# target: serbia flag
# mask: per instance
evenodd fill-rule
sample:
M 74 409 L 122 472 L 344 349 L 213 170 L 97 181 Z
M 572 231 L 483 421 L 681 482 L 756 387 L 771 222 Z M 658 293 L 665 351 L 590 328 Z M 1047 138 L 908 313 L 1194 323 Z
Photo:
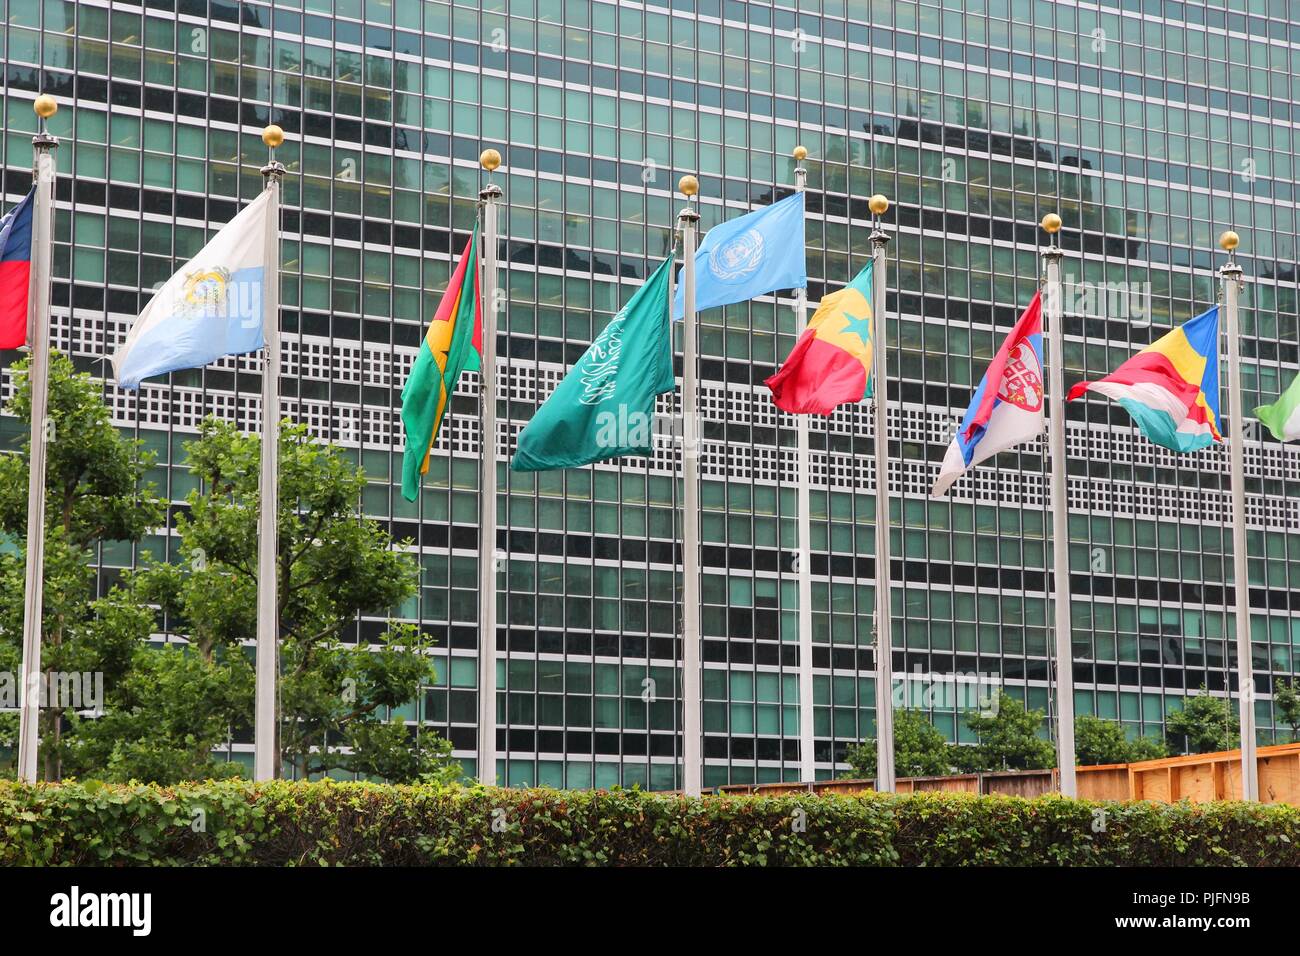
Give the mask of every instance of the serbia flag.
M 1037 292 L 1015 326 L 1011 329 L 977 389 L 945 457 L 931 494 L 937 497 L 945 495 L 952 483 L 974 465 L 1036 436 L 1044 431 L 1044 404 L 1041 305 L 1041 294 Z
M 26 344 L 28 328 L 28 303 L 31 260 L 32 228 L 35 185 L 27 196 L 0 220 L 0 349 L 18 348 Z

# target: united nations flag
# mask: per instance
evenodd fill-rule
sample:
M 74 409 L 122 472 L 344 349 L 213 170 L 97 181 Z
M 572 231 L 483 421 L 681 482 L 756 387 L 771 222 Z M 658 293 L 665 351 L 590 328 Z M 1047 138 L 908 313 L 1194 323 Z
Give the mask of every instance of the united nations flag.
M 746 301 L 760 295 L 783 289 L 804 288 L 807 284 L 804 229 L 805 209 L 804 193 L 799 192 L 762 209 L 714 227 L 706 235 L 696 254 L 696 309 L 700 310 Z M 683 288 L 679 276 L 673 310 L 674 319 L 680 320 L 684 314 Z

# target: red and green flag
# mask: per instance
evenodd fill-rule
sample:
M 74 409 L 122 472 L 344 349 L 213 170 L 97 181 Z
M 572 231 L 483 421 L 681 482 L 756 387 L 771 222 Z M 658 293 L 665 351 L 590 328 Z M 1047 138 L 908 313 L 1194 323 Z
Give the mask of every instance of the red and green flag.
M 402 392 L 402 418 L 406 439 L 402 479 L 402 494 L 405 499 L 413 502 L 418 498 L 422 477 L 429 469 L 429 456 L 461 372 L 480 369 L 482 315 L 478 281 L 476 228 L 465 248 L 437 309 Z
M 823 299 L 780 370 L 766 380 L 776 406 L 790 413 L 830 415 L 839 404 L 859 402 L 871 395 L 871 372 L 873 357 L 873 263 L 869 262 L 846 287 Z

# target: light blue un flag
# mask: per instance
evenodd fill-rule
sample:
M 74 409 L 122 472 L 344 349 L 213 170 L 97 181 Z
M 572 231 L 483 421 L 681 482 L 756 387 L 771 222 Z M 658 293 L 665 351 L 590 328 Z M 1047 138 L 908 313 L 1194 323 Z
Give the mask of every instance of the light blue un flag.
M 696 309 L 701 310 L 746 301 L 760 295 L 783 289 L 805 288 L 807 284 L 805 245 L 805 194 L 800 192 L 761 209 L 714 227 L 707 233 L 696 254 Z M 677 321 L 684 317 L 684 294 L 679 270 L 672 317 Z

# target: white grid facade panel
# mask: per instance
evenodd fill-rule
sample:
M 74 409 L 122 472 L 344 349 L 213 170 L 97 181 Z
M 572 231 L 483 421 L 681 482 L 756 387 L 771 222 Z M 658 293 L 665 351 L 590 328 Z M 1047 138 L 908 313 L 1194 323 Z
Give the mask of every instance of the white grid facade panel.
M 1131 428 L 1108 428 L 1067 424 L 1067 448 L 1072 460 L 1102 461 L 1133 469 L 1135 480 L 1070 477 L 1067 493 L 1071 512 L 1165 520 L 1227 522 L 1229 494 L 1192 487 L 1190 471 L 1227 477 L 1227 448 L 1216 447 L 1189 457 L 1151 444 Z M 207 414 L 252 430 L 260 427 L 260 395 L 144 382 L 138 393 L 125 392 L 110 383 L 105 390 L 115 424 L 194 432 Z M 288 334 L 283 337 L 283 376 L 393 388 L 405 381 L 418 350 Z M 285 397 L 284 414 L 307 425 L 310 435 L 349 447 L 392 449 L 404 443 L 399 409 Z M 890 463 L 890 492 L 914 499 L 927 497 L 960 412 L 916 405 L 890 406 L 890 436 L 926 446 L 932 459 Z M 726 443 L 715 436 L 701 442 L 700 472 L 703 477 L 791 485 L 798 482 L 798 463 L 792 445 Z M 743 424 L 753 428 L 795 430 L 795 417 L 775 408 L 765 386 L 700 383 L 701 433 L 716 435 L 718 425 Z M 1040 471 L 1016 471 L 1013 451 L 1000 469 L 996 460 L 975 467 L 948 493 L 953 501 L 983 504 L 1017 503 L 1029 508 L 1045 508 L 1046 480 Z M 72 315 L 55 313 L 52 331 L 54 345 L 72 355 L 106 360 L 103 374 L 112 377 L 107 358 L 124 339 L 133 318 L 76 311 Z M 824 451 L 812 448 L 812 487 L 874 494 L 875 478 L 872 455 Z M 549 362 L 509 362 L 498 359 L 498 380 L 514 402 L 538 405 L 550 396 L 568 369 Z M 658 397 L 654 452 L 647 465 L 653 474 L 679 474 L 680 399 L 676 393 Z M 1300 449 L 1267 440 L 1246 445 L 1246 473 L 1252 479 L 1300 481 Z M 830 417 L 810 416 L 814 447 L 825 442 L 824 436 L 872 438 L 870 402 L 838 408 Z M 477 414 L 449 412 L 434 448 L 435 453 L 477 458 L 480 438 Z M 1248 522 L 1251 527 L 1300 529 L 1300 499 L 1248 495 Z M 260 353 L 220 359 L 213 368 L 260 374 Z M 498 422 L 498 454 L 510 456 L 524 421 Z M 458 384 L 455 396 L 478 397 L 478 373 L 466 372 Z M 1173 470 L 1181 480 L 1179 486 L 1156 485 L 1145 475 L 1155 468 Z M 0 386 L 5 401 L 13 396 L 12 373 L 5 369 Z M 1023 455 L 1042 456 L 1041 440 L 1022 446 Z M 624 469 L 646 469 L 647 459 L 626 459 Z

